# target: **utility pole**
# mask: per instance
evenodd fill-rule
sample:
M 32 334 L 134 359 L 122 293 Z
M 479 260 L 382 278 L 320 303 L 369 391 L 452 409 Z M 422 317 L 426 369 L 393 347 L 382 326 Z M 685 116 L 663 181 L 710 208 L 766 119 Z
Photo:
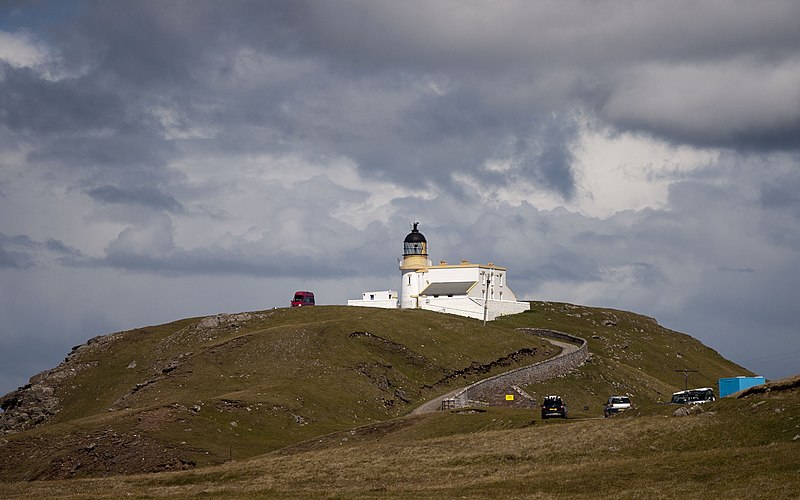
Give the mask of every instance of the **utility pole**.
M 675 372 L 683 372 L 685 377 L 685 390 L 688 390 L 688 374 L 691 373 L 697 373 L 698 371 L 699 370 L 685 369 L 676 369 Z
M 488 311 L 489 289 L 491 278 L 491 274 L 488 272 L 484 273 L 482 272 L 481 274 L 486 276 L 486 285 L 484 297 L 484 307 L 483 324 L 484 328 L 486 326 Z

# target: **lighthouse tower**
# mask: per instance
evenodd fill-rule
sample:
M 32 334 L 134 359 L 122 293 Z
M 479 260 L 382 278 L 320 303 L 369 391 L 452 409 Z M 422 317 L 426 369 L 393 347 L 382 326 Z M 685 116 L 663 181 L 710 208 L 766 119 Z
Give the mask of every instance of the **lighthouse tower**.
M 399 267 L 401 274 L 400 303 L 400 308 L 415 308 L 419 307 L 418 300 L 418 296 L 421 290 L 422 279 L 430 264 L 428 259 L 427 242 L 423 234 L 419 232 L 418 227 L 419 222 L 414 222 L 412 230 L 405 238 L 404 245 L 403 257 Z

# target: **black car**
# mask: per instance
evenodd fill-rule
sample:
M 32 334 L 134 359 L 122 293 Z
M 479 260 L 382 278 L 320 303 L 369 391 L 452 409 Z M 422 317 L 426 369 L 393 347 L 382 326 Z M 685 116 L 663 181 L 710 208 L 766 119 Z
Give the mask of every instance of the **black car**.
M 567 418 L 567 408 L 560 396 L 556 396 L 546 396 L 543 401 L 541 407 L 541 415 L 542 419 L 553 417 Z

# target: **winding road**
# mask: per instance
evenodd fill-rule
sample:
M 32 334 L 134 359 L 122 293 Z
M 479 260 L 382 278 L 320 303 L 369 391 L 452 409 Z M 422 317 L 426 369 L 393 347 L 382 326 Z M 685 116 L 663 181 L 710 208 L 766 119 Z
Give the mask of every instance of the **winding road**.
M 410 415 L 416 415 L 434 412 L 440 409 L 442 400 L 454 397 L 458 393 L 467 386 L 458 388 L 447 393 L 436 397 L 425 402 L 410 412 Z M 562 349 L 560 353 L 549 359 L 555 359 L 573 352 L 579 349 L 579 346 L 574 344 L 553 339 L 544 337 L 542 337 L 543 339 Z

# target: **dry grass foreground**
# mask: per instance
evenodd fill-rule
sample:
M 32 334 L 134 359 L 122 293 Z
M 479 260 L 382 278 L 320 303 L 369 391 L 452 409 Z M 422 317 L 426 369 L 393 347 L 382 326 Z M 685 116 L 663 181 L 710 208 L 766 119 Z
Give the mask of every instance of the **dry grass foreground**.
M 730 397 L 706 405 L 701 413 L 685 417 L 673 417 L 674 405 L 654 405 L 610 419 L 582 419 L 543 422 L 526 410 L 494 407 L 485 411 L 455 411 L 415 417 L 406 417 L 330 435 L 249 460 L 191 471 L 94 479 L 0 484 L 0 497 L 39 498 L 71 497 L 92 498 L 128 497 L 145 498 L 198 496 L 232 498 L 591 498 L 611 496 L 629 498 L 800 498 L 800 376 L 768 392 L 752 392 L 740 398 Z

